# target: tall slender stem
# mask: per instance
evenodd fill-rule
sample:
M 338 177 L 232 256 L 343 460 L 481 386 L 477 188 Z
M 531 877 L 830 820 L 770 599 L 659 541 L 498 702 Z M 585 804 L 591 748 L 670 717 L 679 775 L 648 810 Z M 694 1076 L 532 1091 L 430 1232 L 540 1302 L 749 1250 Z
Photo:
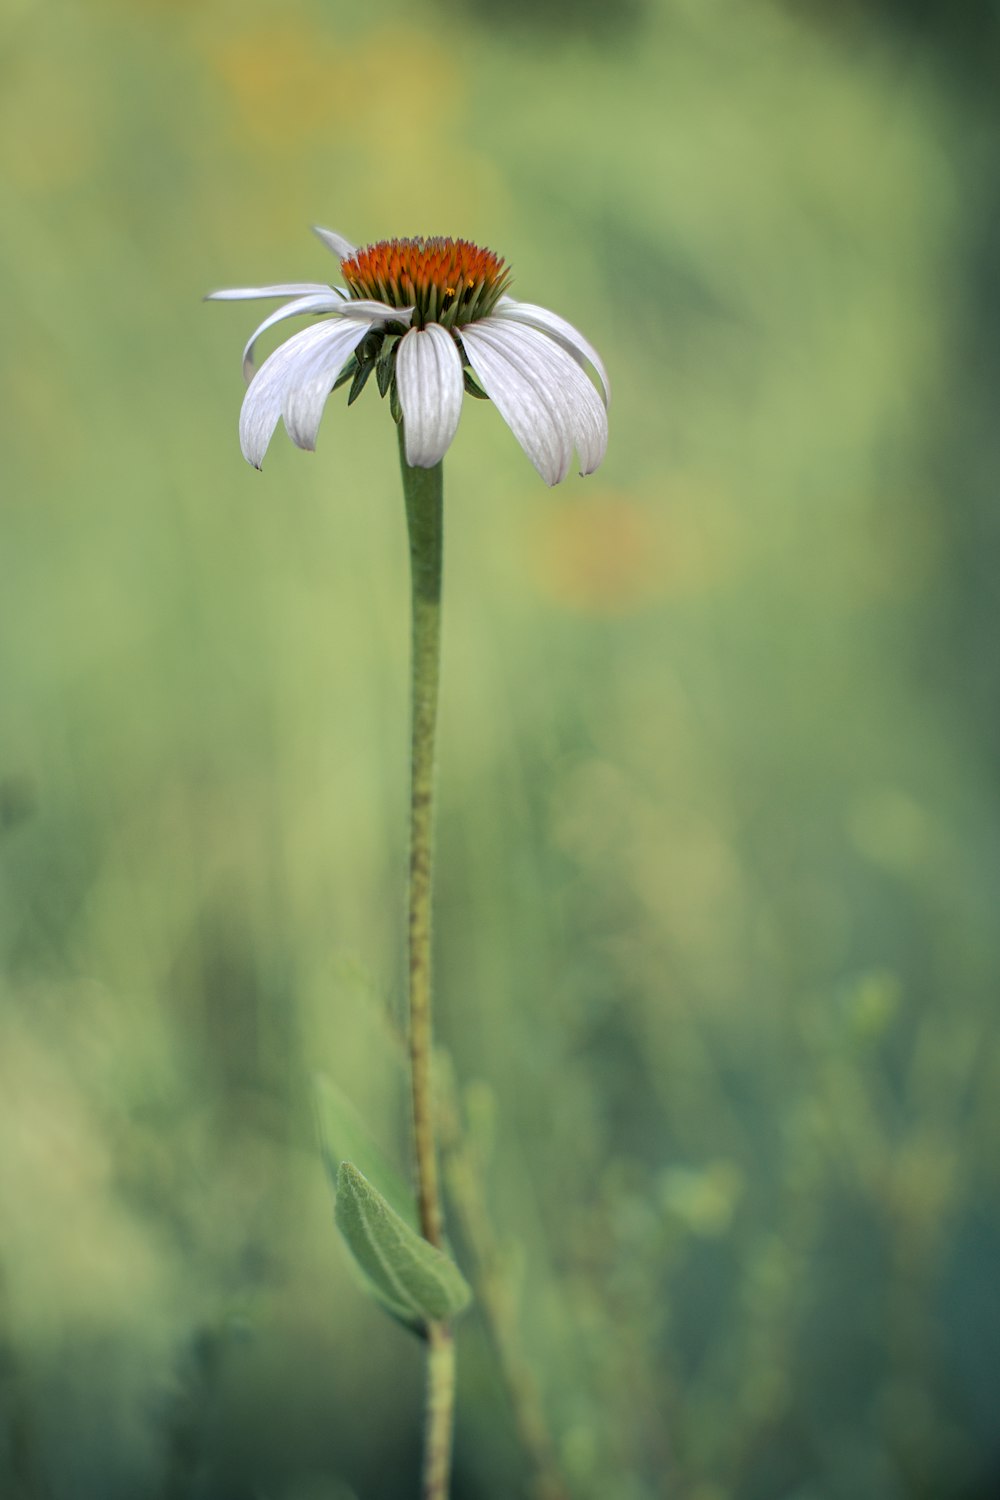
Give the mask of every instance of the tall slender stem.
M 431 927 L 434 764 L 439 672 L 442 547 L 442 464 L 431 469 L 411 468 L 405 459 L 403 425 L 399 424 L 400 456 L 408 526 L 411 573 L 412 638 L 411 675 L 411 778 L 408 934 L 409 1042 L 414 1136 L 421 1232 L 434 1246 L 441 1247 L 443 1227 L 434 1128 L 431 1069 L 432 1065 Z
M 401 468 L 407 515 L 411 572 L 412 628 L 411 694 L 411 777 L 408 939 L 409 1043 L 414 1138 L 421 1232 L 438 1249 L 443 1243 L 443 1221 L 436 1147 L 432 1078 L 431 896 L 432 892 L 434 760 L 439 676 L 443 519 L 441 462 L 431 469 L 413 468 L 406 462 L 403 423 L 398 424 Z M 448 1495 L 454 1408 L 455 1361 L 454 1342 L 450 1327 L 441 1321 L 428 1324 L 427 1392 L 423 1488 L 424 1500 L 445 1500 Z

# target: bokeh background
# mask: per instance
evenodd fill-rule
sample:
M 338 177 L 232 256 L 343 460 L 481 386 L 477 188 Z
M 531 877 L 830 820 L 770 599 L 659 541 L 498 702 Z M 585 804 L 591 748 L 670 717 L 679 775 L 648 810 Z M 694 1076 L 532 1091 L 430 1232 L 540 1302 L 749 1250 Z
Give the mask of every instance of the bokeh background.
M 415 1494 L 422 1381 L 420 1349 L 358 1291 L 335 1233 L 311 1102 L 316 1071 L 347 1092 L 385 1150 L 407 1164 L 405 1082 L 400 1063 L 407 640 L 405 540 L 393 431 L 372 385 L 351 412 L 334 396 L 313 457 L 277 436 L 261 476 L 238 453 L 239 353 L 259 305 L 202 306 L 209 287 L 333 276 L 315 221 L 356 239 L 443 232 L 487 242 L 514 264 L 514 294 L 558 309 L 603 350 L 614 384 L 611 450 L 599 474 L 548 492 L 493 409 L 470 401 L 446 465 L 447 559 L 437 952 L 453 1244 L 482 1295 L 462 1327 L 455 1497 L 570 1496 L 586 1500 L 982 1500 L 999 1492 L 1000 1051 L 997 1034 L 998 747 L 998 18 L 993 4 L 653 0 L 159 3 L 5 0 L 2 35 L 0 671 L 0 1490 L 4 1500 L 386 1500 Z

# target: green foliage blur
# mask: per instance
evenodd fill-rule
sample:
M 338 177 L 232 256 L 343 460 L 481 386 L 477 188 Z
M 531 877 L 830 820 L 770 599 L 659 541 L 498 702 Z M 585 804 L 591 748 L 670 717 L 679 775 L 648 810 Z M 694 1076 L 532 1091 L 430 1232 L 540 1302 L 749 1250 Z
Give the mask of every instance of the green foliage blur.
M 614 386 L 609 457 L 597 475 L 548 492 L 491 406 L 469 401 L 446 465 L 446 593 L 436 949 L 454 1251 L 481 1294 L 461 1325 L 455 1499 L 564 1495 L 589 1500 L 986 1500 L 1000 1483 L 997 947 L 998 823 L 998 133 L 995 8 L 685 0 L 593 4 L 276 0 L 8 0 L 3 12 L 0 642 L 0 1492 L 4 1500 L 390 1500 L 416 1493 L 422 1351 L 360 1292 L 337 1237 L 313 1119 L 313 1074 L 342 1088 L 398 1167 L 408 1163 L 401 1059 L 407 636 L 404 521 L 391 422 L 372 385 L 350 412 L 333 396 L 312 457 L 278 434 L 260 475 L 238 453 L 239 352 L 263 305 L 202 306 L 209 288 L 334 276 L 315 221 L 355 239 L 442 232 L 488 243 L 514 265 L 514 295 L 557 309 L 604 353 Z

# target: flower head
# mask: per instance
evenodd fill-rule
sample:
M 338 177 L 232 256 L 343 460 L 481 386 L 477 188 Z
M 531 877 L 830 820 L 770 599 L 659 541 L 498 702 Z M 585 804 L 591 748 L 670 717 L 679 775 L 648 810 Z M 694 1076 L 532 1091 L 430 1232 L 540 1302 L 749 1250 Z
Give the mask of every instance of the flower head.
M 339 259 L 344 286 L 298 283 L 214 292 L 212 299 L 289 298 L 257 327 L 244 349 L 244 373 L 248 383 L 240 418 L 240 443 L 247 461 L 259 468 L 280 417 L 295 445 L 312 450 L 329 392 L 350 380 L 349 403 L 357 397 L 374 371 L 381 395 L 390 394 L 394 415 L 403 421 L 407 463 L 430 468 L 439 462 L 456 434 L 464 392 L 491 399 L 540 474 L 550 486 L 566 478 L 576 448 L 583 473 L 591 473 L 603 459 L 607 443 L 608 377 L 597 352 L 573 326 L 551 311 L 507 296 L 511 273 L 500 257 L 467 241 L 442 238 L 391 239 L 359 249 L 332 231 L 317 229 L 317 234 Z M 260 335 L 286 317 L 320 316 L 323 320 L 291 336 L 256 370 L 253 350 Z M 592 383 L 588 370 L 597 373 L 601 391 Z

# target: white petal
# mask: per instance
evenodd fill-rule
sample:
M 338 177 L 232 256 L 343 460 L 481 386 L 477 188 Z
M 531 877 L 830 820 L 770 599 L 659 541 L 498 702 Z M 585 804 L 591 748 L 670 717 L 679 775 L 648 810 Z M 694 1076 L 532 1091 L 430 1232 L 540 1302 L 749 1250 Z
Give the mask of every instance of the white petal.
M 245 395 L 240 416 L 240 446 L 247 461 L 259 469 L 279 418 L 287 393 L 301 378 L 308 378 L 314 356 L 328 346 L 333 339 L 349 334 L 357 344 L 364 335 L 365 326 L 356 322 L 326 321 L 298 332 L 271 354 L 254 377 Z M 341 366 L 355 345 L 351 344 L 340 357 Z
M 597 351 L 574 326 L 558 315 L 545 308 L 532 304 L 520 302 L 508 296 L 501 296 L 491 316 L 504 317 L 536 328 L 546 333 L 562 347 L 583 367 L 588 361 L 598 373 L 604 392 L 605 405 L 609 407 L 611 397 L 609 381 L 605 367 Z
M 349 356 L 374 324 L 356 319 L 335 319 L 324 325 L 328 335 L 326 341 L 309 350 L 285 383 L 282 413 L 289 436 L 298 447 L 313 451 L 322 413 L 336 377 Z
M 313 226 L 314 231 L 333 253 L 341 260 L 353 258 L 357 248 L 342 236 L 335 232 L 318 226 Z
M 608 416 L 603 399 L 576 360 L 564 349 L 533 329 L 523 326 L 518 331 L 521 336 L 530 335 L 534 339 L 540 338 L 539 353 L 549 361 L 557 389 L 565 400 L 574 443 L 581 461 L 581 475 L 590 474 L 599 466 L 605 456 L 608 439 Z
M 249 383 L 254 373 L 253 353 L 256 342 L 262 333 L 280 321 L 289 317 L 333 311 L 342 305 L 340 298 L 332 295 L 328 292 L 296 299 L 271 314 L 259 325 L 246 344 L 243 354 L 243 371 L 245 380 Z
M 404 420 L 406 460 L 410 466 L 430 468 L 439 462 L 454 438 L 461 413 L 464 387 L 461 356 L 452 334 L 439 324 L 431 323 L 424 330 L 412 329 L 399 342 L 396 370 L 399 398 Z
M 252 288 L 237 288 L 218 290 L 207 294 L 203 300 L 245 300 L 318 294 L 346 296 L 346 293 L 322 283 L 301 283 L 281 284 Z
M 376 300 L 360 299 L 350 299 L 337 306 L 336 312 L 343 317 L 361 317 L 370 323 L 395 321 L 405 323 L 410 323 L 415 311 L 414 307 L 399 308 Z
M 572 358 L 548 337 L 530 327 L 491 317 L 463 327 L 460 333 L 472 369 L 542 477 L 550 486 L 567 477 L 574 445 L 579 448 L 584 472 L 591 472 L 602 459 L 607 439 L 606 413 L 597 392 Z

